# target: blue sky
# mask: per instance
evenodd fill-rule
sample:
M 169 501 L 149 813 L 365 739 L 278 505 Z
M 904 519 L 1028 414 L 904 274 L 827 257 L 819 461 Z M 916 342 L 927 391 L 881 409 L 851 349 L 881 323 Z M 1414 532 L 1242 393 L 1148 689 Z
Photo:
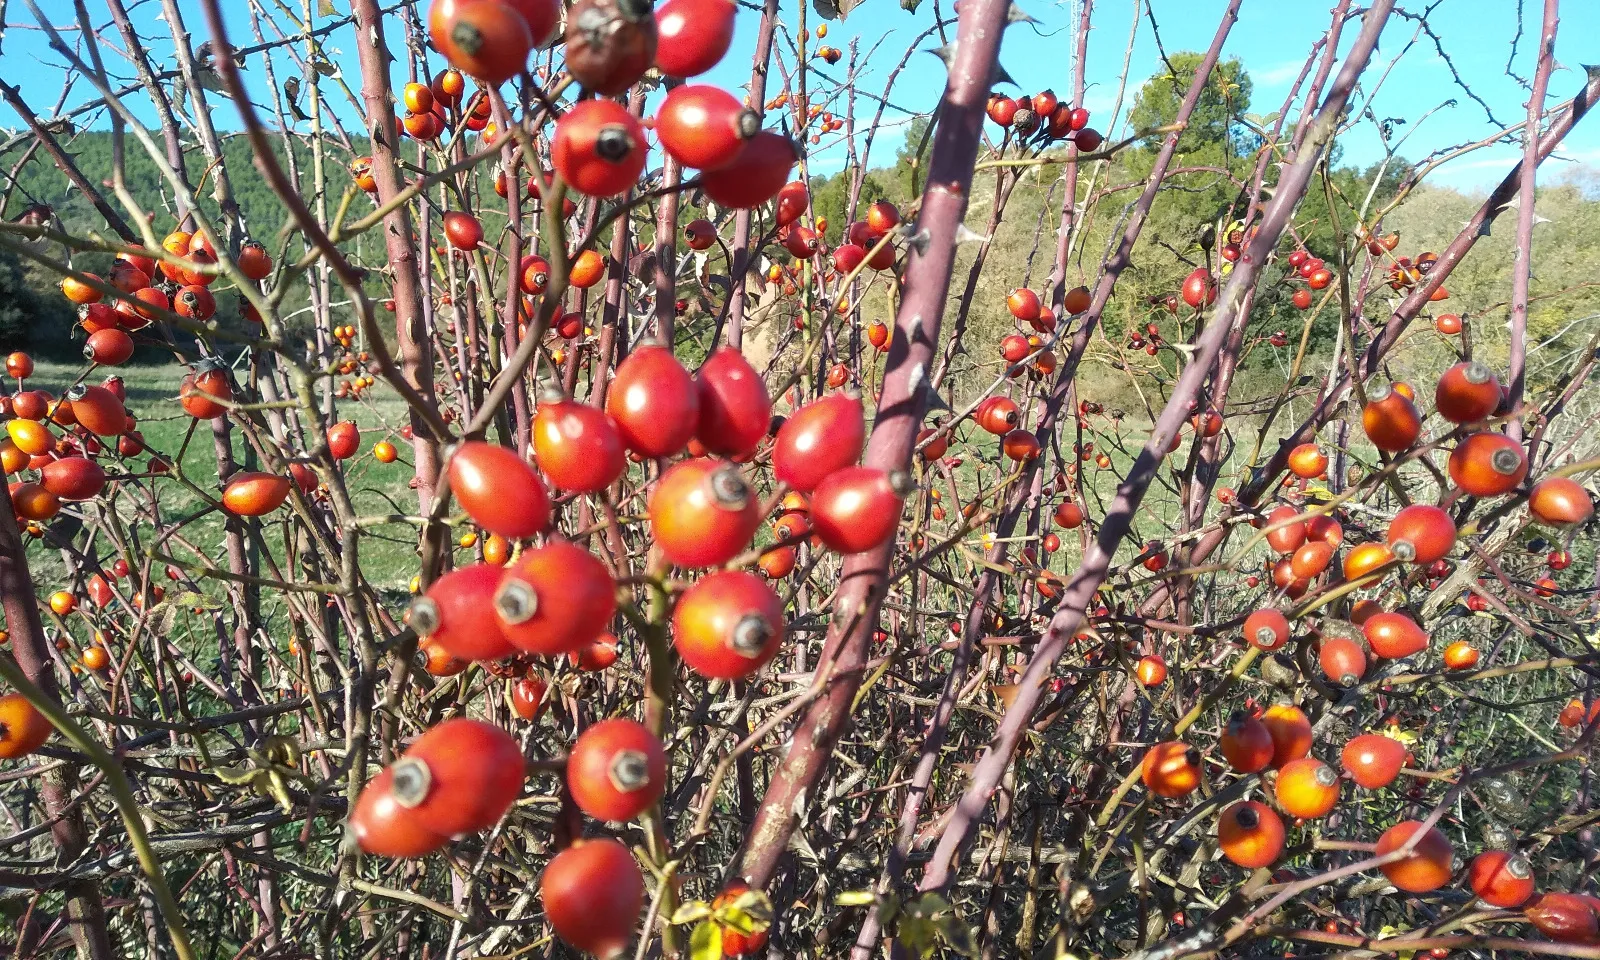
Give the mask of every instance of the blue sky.
M 1459 88 L 1431 38 L 1416 33 L 1415 23 L 1395 17 L 1385 31 L 1367 89 L 1383 69 L 1389 72 L 1371 102 L 1375 115 L 1406 120 L 1397 130 L 1410 134 L 1400 153 L 1413 160 L 1437 149 L 1482 138 L 1495 130 L 1484 109 Z M 1527 91 L 1505 73 L 1519 0 L 1441 0 L 1429 20 L 1456 69 L 1503 124 L 1522 120 Z M 1308 50 L 1327 25 L 1328 0 L 1245 0 L 1224 52 L 1242 59 L 1254 83 L 1253 113 L 1266 114 L 1278 109 Z M 1079 0 L 1039 3 L 1021 0 L 1022 7 L 1040 22 L 1013 26 L 1006 37 L 1001 60 L 1022 89 L 1001 88 L 1009 93 L 1070 90 L 1073 46 L 1070 31 Z M 858 88 L 876 94 L 915 36 L 932 23 L 933 0 L 924 0 L 916 15 L 902 11 L 897 0 L 866 0 L 845 20 L 832 23 L 826 43 L 844 48 L 854 38 L 867 57 Z M 24 3 L 9 4 L 0 71 L 36 110 L 48 114 L 60 96 L 62 70 Z M 1089 52 L 1087 105 L 1103 130 L 1115 100 L 1131 23 L 1143 0 L 1097 0 Z M 1550 105 L 1569 98 L 1583 83 L 1582 60 L 1596 60 L 1594 37 L 1600 36 L 1600 2 L 1565 0 L 1557 46 L 1558 69 L 1551 79 Z M 1165 50 L 1202 50 L 1209 44 L 1224 0 L 1152 0 Z M 1497 146 L 1473 153 L 1438 170 L 1433 181 L 1469 190 L 1492 185 L 1519 156 L 1519 146 Z M 932 54 L 918 52 L 900 75 L 890 100 L 912 109 L 928 110 L 944 84 L 944 68 Z M 748 81 L 757 15 L 743 10 L 732 52 L 705 80 L 736 90 Z M 1542 176 L 1553 179 L 1579 162 L 1600 165 L 1600 120 L 1581 125 L 1561 151 L 1568 161 L 1545 164 Z M 1150 19 L 1142 18 L 1135 32 L 1123 118 L 1139 83 L 1160 69 Z M 1512 70 L 1531 79 L 1541 3 L 1520 0 L 1528 9 Z M 1381 157 L 1381 143 L 1367 123 L 1343 139 L 1345 162 L 1366 163 Z M 891 108 L 872 151 L 875 165 L 892 159 L 906 116 Z M 336 62 L 347 66 L 356 87 L 354 33 L 346 27 L 326 38 Z M 843 147 L 825 141 L 810 159 L 813 172 L 829 172 L 844 165 Z M 144 33 L 165 36 L 155 0 L 129 4 Z M 209 36 L 196 0 L 180 0 L 196 44 Z M 235 43 L 252 43 L 248 18 L 233 11 L 228 22 Z M 80 79 L 66 100 L 69 108 L 93 98 L 92 88 Z M 215 113 L 220 128 L 237 129 L 237 116 L 225 102 Z M 113 47 L 102 51 L 112 71 L 133 78 Z M 796 0 L 783 0 L 783 20 L 792 30 L 797 20 Z M 0 126 L 17 129 L 19 118 L 0 105 Z M 265 84 L 258 64 L 246 72 L 257 91 Z M 170 42 L 152 46 L 154 56 L 170 58 Z M 89 116 L 90 126 L 106 127 L 104 109 Z M 39 5 L 54 12 L 70 9 L 65 3 L 47 0 Z M 826 70 L 834 80 L 845 76 L 844 62 Z M 139 115 L 152 116 L 136 96 L 129 103 Z M 870 117 L 871 101 L 861 101 L 857 112 Z M 229 0 L 224 7 L 236 12 L 245 5 Z M 1451 98 L 1456 105 L 1426 113 Z M 1354 24 L 1346 29 L 1346 46 L 1356 31 Z M 120 45 L 114 29 L 102 35 Z M 348 116 L 350 112 L 340 99 L 334 105 Z

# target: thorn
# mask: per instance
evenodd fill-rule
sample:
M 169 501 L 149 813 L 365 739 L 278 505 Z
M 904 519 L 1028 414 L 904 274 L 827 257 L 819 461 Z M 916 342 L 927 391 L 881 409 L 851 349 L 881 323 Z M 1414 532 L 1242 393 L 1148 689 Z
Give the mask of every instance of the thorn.
M 987 235 L 979 234 L 967 227 L 965 223 L 958 224 L 955 236 L 955 242 L 959 244 L 976 241 L 986 243 L 992 240 L 992 235 Z M 922 244 L 925 248 L 926 243 Z
M 908 247 L 915 251 L 919 255 L 924 255 L 931 241 L 931 232 L 925 228 L 921 228 L 907 238 L 906 242 Z
M 1007 25 L 1019 22 L 1036 23 L 1041 22 L 1024 12 L 1016 3 L 1011 3 L 1008 9 L 1007 16 Z
M 958 41 L 953 40 L 948 43 L 927 51 L 940 59 L 949 71 L 957 52 Z M 990 87 L 1003 83 L 1020 86 L 997 60 L 991 79 Z

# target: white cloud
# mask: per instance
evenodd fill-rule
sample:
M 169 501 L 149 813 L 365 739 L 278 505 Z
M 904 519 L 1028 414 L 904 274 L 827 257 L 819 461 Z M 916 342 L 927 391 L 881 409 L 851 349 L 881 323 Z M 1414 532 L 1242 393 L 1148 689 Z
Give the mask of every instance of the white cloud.
M 1284 86 L 1294 81 L 1299 75 L 1304 65 L 1302 61 L 1295 61 L 1259 68 L 1253 68 L 1248 71 L 1253 82 L 1259 87 L 1271 88 Z

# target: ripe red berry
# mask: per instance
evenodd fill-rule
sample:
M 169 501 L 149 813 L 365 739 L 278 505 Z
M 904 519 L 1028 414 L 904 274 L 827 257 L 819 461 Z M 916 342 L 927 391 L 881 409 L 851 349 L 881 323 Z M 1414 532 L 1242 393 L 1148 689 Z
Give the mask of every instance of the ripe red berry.
M 1505 435 L 1491 432 L 1480 432 L 1468 436 L 1459 443 L 1448 459 L 1448 468 L 1451 479 L 1468 494 L 1479 497 L 1497 496 L 1513 490 L 1527 475 L 1528 465 L 1522 447 Z
M 1469 423 L 1479 421 L 1491 416 L 1499 405 L 1501 398 L 1501 386 L 1490 368 L 1476 360 L 1453 365 L 1439 378 L 1435 395 L 1435 410 L 1445 419 L 1455 423 Z
M 1441 559 L 1447 555 L 1455 544 L 1456 528 L 1448 513 L 1437 507 L 1425 504 L 1414 504 L 1399 511 L 1389 525 L 1386 540 L 1394 555 L 1405 562 L 1426 565 Z
M 623 193 L 636 182 L 646 163 L 647 151 L 642 128 L 625 107 L 608 99 L 583 100 L 570 108 L 557 122 L 551 142 L 551 161 L 564 181 L 583 194 L 595 197 L 609 197 Z
M 658 38 L 655 63 L 664 75 L 680 77 L 692 77 L 707 72 L 719 62 L 727 52 L 733 39 L 736 7 L 730 0 L 668 0 L 657 8 L 655 14 Z
M 740 457 L 752 451 L 767 433 L 771 417 L 771 403 L 766 386 L 760 375 L 736 348 L 722 347 L 710 355 L 696 375 L 699 395 L 699 416 L 696 436 L 708 452 Z
M 701 188 L 706 196 L 721 206 L 736 209 L 750 209 L 771 200 L 785 185 L 797 159 L 796 147 L 789 138 L 771 130 L 762 130 L 748 140 L 744 149 L 732 163 L 701 174 Z
M 707 677 L 733 680 L 751 675 L 775 655 L 786 633 L 782 602 L 760 577 L 743 571 L 717 571 L 706 576 L 689 588 L 678 600 L 673 617 L 673 640 L 681 658 L 690 668 Z
M 879 546 L 892 538 L 899 521 L 904 498 L 909 491 L 910 480 L 906 475 L 869 467 L 849 467 L 833 472 L 816 487 L 810 501 L 811 517 L 815 534 L 829 548 L 844 554 L 861 553 Z
M 478 218 L 460 211 L 448 211 L 443 215 L 444 232 L 450 245 L 460 250 L 475 250 L 483 238 L 484 234 L 482 225 Z
M 537 462 L 556 488 L 583 493 L 593 493 L 607 488 L 617 480 L 626 468 L 624 446 L 618 426 L 605 411 L 585 403 L 562 398 L 540 402 L 532 423 L 533 445 Z
M 651 532 L 656 545 L 670 562 L 684 567 L 709 567 L 724 564 L 746 548 L 760 523 L 759 504 L 735 465 L 722 460 L 696 459 L 676 463 L 660 477 L 650 495 L 648 509 Z
M 698 425 L 700 398 L 696 382 L 666 346 L 646 344 L 635 349 L 617 368 L 606 397 L 606 410 L 615 421 L 623 441 L 631 449 L 649 458 L 670 456 L 682 450 L 693 436 Z
M 474 0 L 467 2 L 452 0 L 434 0 L 429 16 L 430 30 L 435 45 L 452 66 L 491 85 L 497 85 L 521 72 L 534 45 L 529 23 L 504 0 Z
M 502 630 L 513 645 L 527 652 L 548 656 L 578 652 L 605 631 L 616 609 L 615 585 L 604 563 L 587 551 L 568 542 L 556 540 L 524 553 L 514 564 L 504 568 L 504 578 L 494 598 L 494 605 Z
M 1534 890 L 1534 878 L 1531 866 L 1526 858 L 1504 850 L 1487 850 L 1475 857 L 1468 869 L 1467 882 L 1473 892 L 1486 903 L 1506 909 L 1513 909 L 1521 906 L 1532 897 Z
M 704 170 L 714 170 L 735 163 L 749 139 L 760 131 L 760 117 L 729 93 L 711 85 L 691 84 L 673 88 L 668 92 L 656 115 L 655 130 L 663 149 L 683 166 Z
M 474 719 L 458 718 L 442 722 L 419 737 L 390 768 L 393 774 L 391 791 L 400 805 L 410 810 L 413 820 L 428 831 L 446 837 L 485 829 L 498 821 L 520 792 L 525 778 L 525 761 L 517 741 L 498 727 Z
M 637 924 L 644 897 L 644 885 L 640 868 L 625 845 L 611 838 L 579 840 L 550 860 L 540 879 L 539 897 L 548 920 L 560 938 L 575 948 L 601 956 L 611 956 L 626 946 Z
M 579 736 L 568 757 L 566 779 L 575 803 L 585 813 L 600 820 L 625 821 L 638 816 L 659 799 L 666 785 L 666 756 L 661 742 L 642 725 L 629 719 L 613 718 L 592 725 Z
M 394 769 L 386 768 L 363 788 L 351 813 L 349 822 L 352 835 L 360 848 L 370 854 L 393 857 L 422 857 L 444 846 L 448 841 L 447 837 L 426 828 L 412 814 L 411 809 L 399 802 L 394 790 Z
M 1198 308 L 1214 303 L 1217 295 L 1217 288 L 1209 269 L 1202 267 L 1194 269 L 1185 279 L 1180 290 L 1184 302 L 1192 308 Z M 1081 134 L 1078 140 L 1080 148 L 1089 149 L 1083 147 Z
M 408 624 L 417 634 L 438 644 L 452 656 L 465 661 L 490 661 L 516 654 L 516 649 L 505 636 L 496 615 L 494 599 L 503 581 L 503 567 L 479 562 L 447 573 L 434 582 L 423 595 L 413 600 L 408 609 Z
M 542 532 L 550 525 L 550 506 L 542 481 L 529 463 L 507 448 L 480 441 L 466 441 L 454 452 L 449 465 L 448 480 L 453 495 L 476 525 L 488 531 L 513 539 L 524 539 Z
M 360 430 L 353 421 L 341 421 L 332 425 L 327 432 L 327 441 L 329 453 L 336 461 L 351 458 L 359 450 Z
M 822 480 L 835 471 L 854 464 L 860 455 L 865 437 L 864 413 L 860 398 L 846 393 L 831 393 L 801 408 L 786 419 L 776 436 L 772 452 L 774 475 L 778 480 L 803 493 L 810 493 Z

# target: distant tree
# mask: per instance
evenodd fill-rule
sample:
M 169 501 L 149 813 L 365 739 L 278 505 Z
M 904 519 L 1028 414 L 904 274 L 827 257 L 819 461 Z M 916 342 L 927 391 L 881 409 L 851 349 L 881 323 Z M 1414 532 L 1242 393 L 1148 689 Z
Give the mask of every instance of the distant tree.
M 74 356 L 80 348 L 72 342 L 70 335 L 76 319 L 70 304 L 53 289 L 59 281 L 9 251 L 0 250 L 0 353 L 25 348 L 39 357 L 62 358 Z M 101 259 L 92 255 L 81 259 L 80 269 L 97 270 Z
M 16 256 L 8 251 L 0 251 L 0 350 L 10 351 L 30 346 L 30 321 L 38 308 L 37 299 L 27 286 L 21 265 Z
M 829 177 L 813 177 L 810 181 L 813 210 L 818 217 L 827 220 L 826 238 L 831 246 L 843 242 L 848 223 L 849 197 L 853 171 L 847 168 Z M 863 180 L 857 203 L 856 218 L 863 216 L 868 205 L 890 195 L 877 173 L 869 172 Z
M 1174 168 L 1212 168 L 1178 176 L 1168 181 L 1181 189 L 1172 191 L 1167 210 L 1196 224 L 1210 223 L 1223 214 L 1240 191 L 1228 178 L 1228 173 L 1239 179 L 1247 176 L 1259 138 L 1242 119 L 1250 110 L 1253 84 L 1239 59 L 1230 59 L 1217 64 L 1180 138 Z M 1133 129 L 1143 131 L 1171 124 L 1177 117 L 1183 97 L 1204 57 L 1195 52 L 1179 52 L 1170 57 L 1174 73 L 1164 70 L 1148 79 L 1137 92 L 1128 120 Z M 1127 152 L 1123 164 L 1136 179 L 1149 175 L 1161 146 L 1161 138 L 1152 138 Z
M 931 137 L 927 136 L 929 121 L 924 117 L 917 117 L 912 119 L 906 128 L 905 140 L 897 151 L 895 164 L 891 171 L 890 182 L 893 199 L 900 202 L 915 196 L 926 175 L 926 165 L 928 154 L 931 149 Z

